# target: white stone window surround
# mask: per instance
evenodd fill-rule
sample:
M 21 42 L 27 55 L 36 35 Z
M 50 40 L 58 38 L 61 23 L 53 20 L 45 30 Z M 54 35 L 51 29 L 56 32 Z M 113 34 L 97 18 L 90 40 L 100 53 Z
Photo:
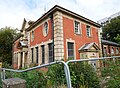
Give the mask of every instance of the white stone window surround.
M 73 40 L 70 38 L 68 39 L 66 39 L 66 50 L 67 60 L 68 58 L 68 42 L 73 43 L 74 45 L 74 58 L 76 61 L 76 49 L 75 45 L 75 40 Z
M 114 54 L 114 47 L 112 47 L 111 50 L 111 54 Z
M 82 35 L 82 33 L 81 22 L 75 19 L 73 22 L 74 22 L 74 32 L 75 34 L 79 34 Z M 76 30 L 77 28 L 77 32 Z
M 48 35 L 49 29 L 49 25 L 48 20 L 44 22 L 42 32 L 43 32 L 43 36 L 46 37 Z
M 119 48 L 116 48 L 116 54 L 119 54 Z
M 31 31 L 31 41 L 34 41 L 34 33 L 35 35 L 34 31 Z
M 54 41 L 50 39 L 48 41 L 45 42 L 41 42 L 40 44 L 36 44 L 36 45 L 30 47 L 30 57 L 31 57 L 31 60 L 32 60 L 32 53 L 31 50 L 33 48 L 34 51 L 33 52 L 34 53 L 34 59 L 33 60 L 34 63 L 36 59 L 36 52 L 35 49 L 37 46 L 39 51 L 39 55 L 38 55 L 38 65 L 41 65 L 43 63 L 40 61 L 42 59 L 42 55 L 41 55 L 42 53 L 41 53 L 42 51 L 41 51 L 41 46 L 43 46 L 44 45 L 45 48 L 45 54 L 46 54 L 48 51 L 47 51 L 46 47 L 48 47 L 48 44 L 51 43 Z M 48 63 L 48 59 L 49 58 L 48 55 L 45 55 L 45 63 Z M 32 61 L 31 62 L 32 62 Z
M 86 35 L 87 37 L 91 37 L 92 33 L 92 29 L 90 25 L 86 25 Z

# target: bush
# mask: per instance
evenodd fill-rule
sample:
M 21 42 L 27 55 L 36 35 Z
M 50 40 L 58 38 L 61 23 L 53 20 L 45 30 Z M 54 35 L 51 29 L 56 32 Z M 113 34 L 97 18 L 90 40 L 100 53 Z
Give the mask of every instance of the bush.
M 45 76 L 44 77 L 44 73 L 39 70 L 40 71 L 36 70 L 34 70 L 32 71 L 20 73 L 10 72 L 6 72 L 6 78 L 11 78 L 16 77 L 26 80 L 27 84 L 26 82 L 26 87 L 29 88 L 46 88 L 47 80 Z
M 107 66 L 106 67 L 101 69 L 103 79 L 107 82 L 105 86 L 107 86 L 107 88 L 120 88 L 120 62 L 116 62 L 116 63 L 109 61 L 105 62 L 109 65 Z M 108 77 L 109 77 L 109 78 L 108 79 Z
M 42 71 L 42 72 L 39 70 L 35 70 L 27 72 L 20 73 L 10 72 L 6 71 L 6 78 L 11 78 L 16 77 L 24 79 L 28 82 L 27 83 L 26 87 L 29 88 L 56 88 L 56 87 L 63 88 L 63 87 L 65 88 L 67 84 L 66 81 L 66 79 L 64 69 L 64 65 L 62 64 L 54 64 L 56 65 L 49 66 L 48 72 L 47 73 Z M 88 63 L 84 63 L 78 62 L 80 63 L 71 63 L 69 64 L 71 79 L 72 87 L 75 88 L 99 88 L 99 81 L 95 71 L 94 70 Z
M 94 70 L 89 64 L 85 63 L 73 63 L 69 64 L 70 69 L 70 73 L 71 77 L 72 87 L 77 88 L 98 88 L 100 87 L 98 78 L 95 71 Z M 50 80 L 49 78 L 50 82 L 49 84 L 57 86 L 64 84 L 66 85 L 66 78 L 65 80 L 66 76 L 65 78 L 64 68 L 62 64 L 58 64 L 51 66 L 49 69 L 47 74 L 50 78 Z
M 50 86 L 55 86 L 55 87 L 59 86 L 63 84 L 66 84 L 66 80 L 64 71 L 64 67 L 63 64 L 56 64 L 51 66 L 50 65 L 48 72 L 47 73 L 48 79 L 49 77 L 48 84 Z

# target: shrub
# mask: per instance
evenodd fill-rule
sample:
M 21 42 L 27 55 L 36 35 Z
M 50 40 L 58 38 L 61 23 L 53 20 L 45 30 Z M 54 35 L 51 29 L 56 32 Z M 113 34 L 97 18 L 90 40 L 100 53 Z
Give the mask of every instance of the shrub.
M 94 70 L 89 64 L 85 63 L 71 63 L 70 65 L 69 63 L 70 71 L 72 86 L 75 88 L 97 88 L 101 87 L 99 85 L 99 81 L 95 71 Z M 66 78 L 65 80 L 66 76 L 65 78 L 64 68 L 62 64 L 58 64 L 54 65 L 50 67 L 49 68 L 47 75 L 51 78 L 49 78 L 50 82 L 49 84 L 57 86 L 64 84 L 66 85 Z
M 26 87 L 29 88 L 46 88 L 47 80 L 45 76 L 44 77 L 44 73 L 39 70 L 40 71 L 36 70 L 34 70 L 32 71 L 20 73 L 10 72 L 6 72 L 6 78 L 11 78 L 16 77 L 21 78 L 25 80 L 26 80 L 27 84 L 26 82 Z
M 105 86 L 107 86 L 107 88 L 120 88 L 120 62 L 116 62 L 116 63 L 109 61 L 107 61 L 108 64 L 109 65 L 101 69 L 103 79 L 107 82 Z M 109 77 L 109 78 L 108 79 L 108 77 Z
M 47 73 L 48 79 L 49 77 L 48 84 L 50 86 L 59 86 L 63 84 L 66 84 L 66 80 L 64 71 L 64 67 L 63 64 L 54 64 L 56 65 L 49 66 L 49 69 Z

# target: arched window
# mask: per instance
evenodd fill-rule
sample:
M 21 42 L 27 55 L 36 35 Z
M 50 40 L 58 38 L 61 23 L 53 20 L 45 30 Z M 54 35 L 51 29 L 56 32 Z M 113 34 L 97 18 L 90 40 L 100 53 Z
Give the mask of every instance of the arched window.
M 46 36 L 48 35 L 48 23 L 46 22 L 45 21 L 43 31 L 43 35 Z
M 114 54 L 114 48 L 112 46 L 111 53 L 112 54 Z
M 116 54 L 119 54 L 119 50 L 120 49 L 116 48 Z

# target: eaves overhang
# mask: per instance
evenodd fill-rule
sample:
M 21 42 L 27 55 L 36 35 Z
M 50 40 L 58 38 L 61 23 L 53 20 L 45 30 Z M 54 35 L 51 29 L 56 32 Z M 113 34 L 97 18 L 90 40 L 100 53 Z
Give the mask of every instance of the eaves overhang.
M 49 11 L 44 14 L 36 21 L 29 27 L 27 28 L 27 32 L 28 31 L 35 27 L 38 23 L 42 21 L 46 18 L 51 16 L 54 12 L 59 11 L 66 14 L 70 15 L 81 20 L 93 25 L 99 28 L 100 28 L 100 24 L 99 24 L 95 22 L 80 15 L 69 10 L 57 5 L 54 6 L 54 7 L 49 10 Z

